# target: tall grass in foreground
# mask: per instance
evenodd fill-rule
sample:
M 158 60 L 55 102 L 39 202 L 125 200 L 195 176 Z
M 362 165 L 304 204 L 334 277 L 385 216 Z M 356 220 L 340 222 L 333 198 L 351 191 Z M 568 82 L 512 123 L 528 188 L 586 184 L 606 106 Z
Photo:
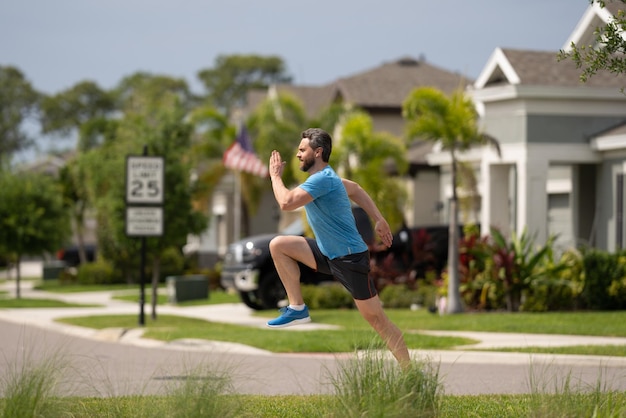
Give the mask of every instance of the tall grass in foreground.
M 235 371 L 224 367 L 196 366 L 172 378 L 168 383 L 164 396 L 110 396 L 90 398 L 68 397 L 66 393 L 58 393 L 59 383 L 67 383 L 64 379 L 70 366 L 67 358 L 56 354 L 37 362 L 26 359 L 0 380 L 4 384 L 0 388 L 0 417 L 7 418 L 37 417 L 108 418 L 214 417 L 225 418 L 290 418 L 311 417 L 320 418 L 427 417 L 474 418 L 478 417 L 583 418 L 610 418 L 626 416 L 626 392 L 611 391 L 603 376 L 598 377 L 597 383 L 586 386 L 577 382 L 571 372 L 532 365 L 529 375 L 529 394 L 514 395 L 443 396 L 438 367 L 428 360 L 414 361 L 407 370 L 401 370 L 385 350 L 369 349 L 350 359 L 338 361 L 338 369 L 329 376 L 334 389 L 333 395 L 264 396 L 238 395 L 234 393 L 231 377 Z
M 221 372 L 205 367 L 201 367 L 190 372 L 177 387 L 173 388 L 166 410 L 168 413 L 163 416 L 181 418 L 212 417 L 222 417 L 227 418 L 240 416 L 241 408 L 235 397 L 224 396 L 232 392 L 232 384 L 227 372 Z
M 39 362 L 34 362 L 27 354 L 17 364 L 13 364 L 9 371 L 1 380 L 0 392 L 4 398 L 4 406 L 0 411 L 3 418 L 39 417 L 60 415 L 65 408 L 63 399 L 55 396 L 57 387 L 64 374 L 66 363 L 60 354 L 54 354 Z
M 330 378 L 335 390 L 335 408 L 330 416 L 351 418 L 362 417 L 396 417 L 400 418 L 419 417 L 437 417 L 439 389 L 440 391 L 439 369 L 428 362 L 413 361 L 408 369 L 402 370 L 395 362 L 390 363 L 389 358 L 383 350 L 368 350 L 355 358 L 347 360 L 340 364 L 338 373 Z
M 592 417 L 626 417 L 626 406 L 623 402 L 623 396 L 610 388 L 609 382 L 605 381 L 601 370 L 594 385 L 578 381 L 572 372 L 561 373 L 550 365 L 538 367 L 531 363 L 529 379 L 530 393 L 528 400 L 528 417 L 547 418 Z

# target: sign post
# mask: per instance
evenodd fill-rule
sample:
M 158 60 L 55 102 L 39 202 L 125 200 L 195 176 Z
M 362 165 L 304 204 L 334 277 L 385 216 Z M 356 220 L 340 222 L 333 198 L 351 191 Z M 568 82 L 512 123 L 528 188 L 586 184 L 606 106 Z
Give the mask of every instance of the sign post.
M 164 173 L 164 161 L 163 157 L 154 156 L 150 157 L 147 154 L 147 146 L 144 145 L 142 156 L 127 156 L 126 167 L 126 235 L 130 237 L 141 237 L 140 284 L 140 300 L 139 325 L 145 325 L 144 305 L 145 301 L 145 285 L 146 237 L 157 237 L 162 236 L 163 232 Z

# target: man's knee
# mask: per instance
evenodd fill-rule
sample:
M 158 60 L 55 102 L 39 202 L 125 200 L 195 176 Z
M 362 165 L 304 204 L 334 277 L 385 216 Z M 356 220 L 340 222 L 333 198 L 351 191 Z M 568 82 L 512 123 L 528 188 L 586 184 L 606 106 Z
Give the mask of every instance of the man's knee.
M 314 255 L 305 238 L 298 236 L 286 236 L 277 236 L 270 241 L 270 252 L 274 260 L 289 258 L 295 261 L 303 263 L 313 269 L 316 269 L 316 261 Z
M 284 253 L 284 251 L 286 244 L 286 237 L 282 235 L 273 238 L 270 242 L 270 252 L 271 254 L 275 254 Z

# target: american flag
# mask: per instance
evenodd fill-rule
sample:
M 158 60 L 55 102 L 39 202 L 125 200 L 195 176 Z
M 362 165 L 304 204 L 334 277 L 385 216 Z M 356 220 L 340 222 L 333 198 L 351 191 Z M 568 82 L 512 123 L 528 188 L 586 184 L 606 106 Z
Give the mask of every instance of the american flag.
M 223 162 L 226 167 L 234 170 L 247 172 L 262 177 L 267 177 L 269 173 L 268 171 L 267 164 L 260 160 L 254 151 L 246 128 L 243 124 L 235 141 L 225 152 L 223 158 Z

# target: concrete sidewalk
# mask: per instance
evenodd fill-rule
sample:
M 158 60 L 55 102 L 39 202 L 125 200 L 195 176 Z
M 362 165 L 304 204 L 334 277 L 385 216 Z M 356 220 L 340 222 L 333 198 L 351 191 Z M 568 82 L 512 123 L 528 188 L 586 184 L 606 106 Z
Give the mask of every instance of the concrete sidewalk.
M 55 321 L 57 318 L 102 315 L 139 315 L 139 304 L 113 299 L 113 295 L 120 292 L 89 292 L 60 294 L 33 290 L 33 281 L 21 281 L 21 295 L 25 298 L 38 298 L 55 299 L 70 303 L 90 305 L 98 305 L 94 307 L 64 308 L 0 309 L 0 318 L 17 323 L 25 323 L 84 337 L 142 345 L 177 345 L 175 344 L 141 339 L 142 329 L 125 330 L 116 328 L 97 330 L 62 324 Z M 479 341 L 475 344 L 459 347 L 461 351 L 515 347 L 555 347 L 585 345 L 626 345 L 626 338 L 566 335 L 453 331 L 436 331 L 420 330 L 420 334 L 463 337 Z M 158 315 L 176 315 L 216 322 L 229 323 L 264 328 L 267 319 L 254 316 L 254 311 L 241 303 L 209 305 L 183 307 L 172 305 L 157 306 Z M 236 351 L 260 353 L 264 351 L 238 344 L 211 342 L 207 341 L 206 346 L 212 350 L 222 348 L 229 351 Z M 315 323 L 313 311 L 313 322 L 279 330 L 296 332 L 318 329 L 337 329 L 335 326 Z M 32 277 L 42 274 L 36 263 L 23 265 L 22 277 Z M 0 288 L 8 293 L 11 298 L 15 296 L 16 285 L 14 280 L 7 280 Z M 204 344 L 196 341 L 183 344 L 187 349 L 190 344 L 200 349 Z M 149 318 L 151 308 L 148 304 L 144 308 L 144 317 Z

